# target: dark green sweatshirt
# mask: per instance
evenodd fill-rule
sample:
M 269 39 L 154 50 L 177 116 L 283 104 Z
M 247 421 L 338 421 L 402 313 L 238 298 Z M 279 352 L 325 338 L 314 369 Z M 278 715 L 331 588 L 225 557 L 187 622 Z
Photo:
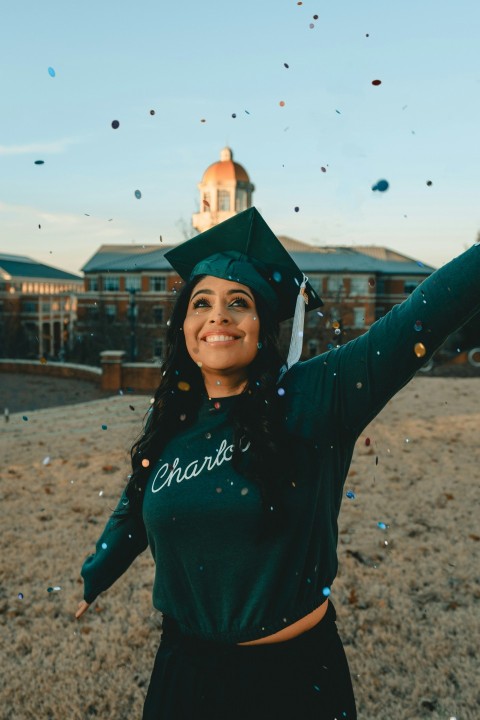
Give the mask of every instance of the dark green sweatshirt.
M 82 569 L 85 585 L 85 601 L 91 602 L 126 570 L 137 555 L 149 545 L 156 565 L 152 604 L 159 610 L 175 619 L 187 634 L 236 644 L 272 634 L 312 611 L 326 599 L 337 571 L 337 520 L 352 454 L 359 434 L 400 388 L 405 385 L 442 342 L 480 309 L 480 247 L 473 247 L 426 279 L 407 300 L 376 322 L 364 335 L 340 347 L 293 366 L 279 382 L 280 393 L 284 391 L 285 422 L 289 434 L 294 471 L 289 486 L 282 492 L 289 524 L 279 537 L 257 544 L 256 540 L 263 507 L 258 486 L 235 472 L 232 466 L 232 430 L 228 418 L 230 406 L 239 400 L 235 396 L 204 401 L 195 424 L 168 443 L 149 477 L 143 504 L 143 520 L 132 517 L 124 494 L 116 511 L 126 519 L 122 523 L 112 516 L 97 544 L 95 554 L 86 559 Z M 424 345 L 428 354 L 419 358 L 413 349 L 418 342 Z M 248 444 L 244 444 L 245 459 L 249 451 Z

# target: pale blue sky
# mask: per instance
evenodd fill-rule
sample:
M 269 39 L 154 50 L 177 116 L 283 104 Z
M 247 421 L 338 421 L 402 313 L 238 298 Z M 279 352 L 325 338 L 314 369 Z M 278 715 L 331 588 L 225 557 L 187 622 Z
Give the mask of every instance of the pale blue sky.
M 80 4 L 65 0 L 18 0 L 2 10 L 0 33 L 0 252 L 22 253 L 76 273 L 102 243 L 157 244 L 182 241 L 182 220 L 187 224 L 198 203 L 197 184 L 207 166 L 218 159 L 221 148 L 228 144 L 255 184 L 254 202 L 276 233 L 319 244 L 384 244 L 438 267 L 473 242 L 480 227 L 480 67 L 479 52 L 480 4 L 474 0 L 404 0 L 400 2 L 341 0 L 328 3 L 318 0 L 262 0 L 231 3 L 223 1 L 85 0 Z M 387 193 L 372 192 L 371 186 L 383 177 L 391 183 Z M 113 119 L 121 121 L 118 131 L 110 128 Z

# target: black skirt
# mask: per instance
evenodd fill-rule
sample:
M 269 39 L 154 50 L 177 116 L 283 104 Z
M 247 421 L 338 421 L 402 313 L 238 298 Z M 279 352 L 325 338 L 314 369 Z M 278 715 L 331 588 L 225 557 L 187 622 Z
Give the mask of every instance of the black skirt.
M 335 609 L 330 600 L 327 612 L 320 622 L 310 630 L 288 641 L 250 646 L 218 643 L 182 635 L 176 622 L 168 617 L 164 617 L 161 643 L 157 653 L 144 707 L 143 720 L 322 720 L 355 720 L 357 716 L 350 674 L 343 646 L 337 631 Z

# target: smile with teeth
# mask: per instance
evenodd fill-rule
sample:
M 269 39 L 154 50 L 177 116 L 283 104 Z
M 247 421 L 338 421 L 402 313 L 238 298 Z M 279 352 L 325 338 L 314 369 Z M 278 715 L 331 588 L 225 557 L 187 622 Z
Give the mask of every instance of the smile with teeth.
M 209 335 L 204 338 L 204 340 L 208 343 L 212 343 L 223 342 L 232 341 L 237 339 L 239 339 L 235 337 L 230 335 L 224 335 L 218 334 L 220 335 Z

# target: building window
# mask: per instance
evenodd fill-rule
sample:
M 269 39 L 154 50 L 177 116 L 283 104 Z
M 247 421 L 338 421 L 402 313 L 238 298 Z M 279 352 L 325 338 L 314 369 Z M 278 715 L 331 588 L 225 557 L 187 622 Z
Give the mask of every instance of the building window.
M 313 277 L 309 276 L 309 282 L 311 286 L 320 297 L 323 293 L 323 280 L 321 276 L 315 276 Z
M 41 308 L 42 312 L 47 313 L 45 312 L 50 312 L 50 303 L 48 302 L 42 302 L 41 304 Z
M 159 339 L 158 339 L 154 341 L 153 348 L 153 354 L 155 358 L 162 358 L 163 354 L 163 340 Z
M 90 321 L 94 321 L 98 320 L 99 314 L 98 307 L 95 305 L 90 305 L 86 308 L 88 320 Z
M 353 310 L 353 328 L 360 328 L 364 327 L 365 323 L 365 307 L 354 307 Z
M 104 291 L 109 292 L 115 292 L 119 291 L 120 283 L 120 278 L 117 276 L 112 276 L 108 275 L 104 277 Z
M 135 291 L 141 291 L 141 276 L 137 275 L 130 275 L 132 276 L 127 275 L 125 279 L 125 290 L 128 291 L 134 290 Z
M 153 310 L 153 317 L 155 324 L 159 324 L 163 323 L 163 314 L 164 312 L 162 307 L 154 307 Z
M 350 283 L 350 295 L 368 295 L 368 283 L 367 278 L 359 276 L 355 277 L 352 277 Z
M 327 289 L 328 293 L 340 293 L 343 289 L 343 280 L 341 276 L 334 275 L 330 275 L 327 279 Z
M 155 276 L 150 278 L 150 291 L 157 292 L 162 292 L 166 291 L 166 276 Z
M 230 211 L 230 195 L 229 191 L 223 190 L 218 190 L 218 211 Z
M 98 277 L 89 277 L 87 281 L 87 289 L 90 291 L 98 291 Z
M 248 206 L 248 195 L 246 189 L 236 189 L 236 195 L 235 208 L 237 212 L 240 212 L 246 210 Z
M 106 304 L 105 307 L 105 315 L 108 322 L 112 322 L 116 319 L 117 309 L 116 305 L 112 304 Z
M 26 313 L 30 313 L 37 312 L 37 303 L 32 301 L 24 301 L 22 304 L 22 311 Z
M 404 286 L 404 293 L 407 294 L 411 294 L 416 288 L 421 283 L 414 281 L 405 281 Z

